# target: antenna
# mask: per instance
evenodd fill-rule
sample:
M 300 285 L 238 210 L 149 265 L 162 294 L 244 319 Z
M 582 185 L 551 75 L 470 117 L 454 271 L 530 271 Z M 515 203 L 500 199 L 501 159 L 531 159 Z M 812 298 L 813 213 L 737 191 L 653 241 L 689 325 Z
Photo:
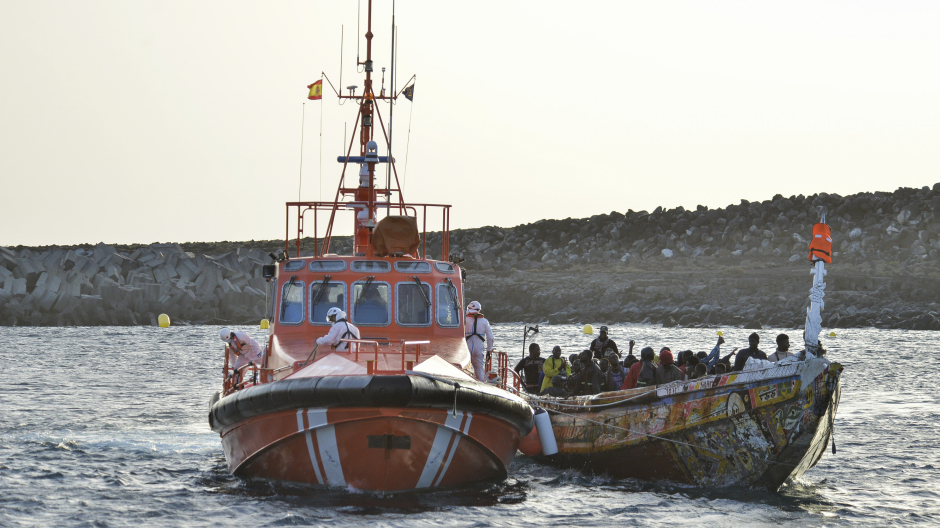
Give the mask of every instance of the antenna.
M 389 162 L 387 166 L 386 200 L 391 201 L 391 183 L 392 159 L 392 136 L 393 114 L 394 105 L 393 101 L 390 97 L 389 102 L 390 106 L 389 111 L 388 152 Z M 390 81 L 391 93 L 395 94 L 395 34 L 396 30 L 395 21 L 395 0 L 393 0 L 391 37 L 391 68 Z
M 339 74 L 339 85 L 342 86 L 342 75 L 343 67 L 342 69 L 343 63 L 342 64 L 343 58 L 343 26 L 341 26 L 341 56 Z
M 301 135 L 300 158 L 299 178 L 298 187 L 298 202 L 301 201 L 302 172 L 303 145 L 304 131 L 305 107 L 305 101 L 302 106 L 302 124 Z

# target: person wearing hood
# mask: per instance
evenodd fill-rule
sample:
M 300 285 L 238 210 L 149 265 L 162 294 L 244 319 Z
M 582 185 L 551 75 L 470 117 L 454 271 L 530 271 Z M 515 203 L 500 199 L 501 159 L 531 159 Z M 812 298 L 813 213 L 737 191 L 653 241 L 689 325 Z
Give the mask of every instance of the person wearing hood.
M 630 389 L 648 386 L 655 383 L 655 366 L 653 362 L 655 355 L 654 350 L 650 347 L 644 347 L 641 351 L 640 361 L 631 366 L 624 381 L 623 389 Z
M 465 320 L 465 338 L 471 355 L 471 359 L 475 375 L 478 380 L 485 380 L 485 354 L 491 353 L 494 348 L 494 337 L 489 322 L 481 312 L 481 304 L 477 301 L 473 301 L 468 304 Z
M 551 378 L 551 385 L 542 391 L 538 396 L 545 396 L 559 398 L 567 398 L 571 395 L 564 388 L 566 380 L 560 375 L 556 375 Z
M 654 376 L 655 384 L 659 385 L 681 380 L 683 379 L 683 374 L 681 370 L 675 366 L 672 351 L 665 350 L 660 353 L 660 366 L 656 368 Z
M 776 351 L 768 357 L 769 361 L 776 362 L 785 358 L 794 355 L 788 351 L 790 347 L 789 338 L 787 334 L 779 334 L 776 339 L 777 347 Z
M 329 345 L 334 350 L 338 352 L 347 352 L 356 350 L 355 346 L 350 348 L 350 343 L 342 341 L 350 339 L 360 339 L 360 334 L 359 329 L 354 325 L 347 321 L 347 315 L 344 311 L 337 307 L 331 307 L 327 313 L 327 321 L 333 324 L 325 336 L 321 337 L 316 340 L 316 345 Z
M 556 345 L 553 348 L 551 357 L 547 358 L 543 365 L 544 378 L 541 387 L 542 392 L 554 385 L 554 376 L 559 375 L 566 378 L 571 376 L 571 368 L 567 361 L 562 355 L 562 351 L 561 347 Z
M 593 361 L 591 351 L 585 350 L 579 355 L 579 360 L 581 367 L 579 374 L 573 377 L 575 389 L 574 395 L 592 395 L 600 393 L 604 390 L 605 380 L 604 375 Z
M 593 340 L 590 345 L 589 350 L 592 352 L 595 359 L 604 359 L 610 351 L 620 354 L 615 342 L 608 337 L 608 326 L 600 326 L 600 336 Z
M 223 328 L 220 332 L 220 339 L 228 345 L 229 355 L 229 364 L 236 370 L 249 363 L 253 363 L 260 368 L 262 367 L 262 350 L 258 343 L 246 332 L 242 331 L 237 332 L 233 331 L 228 328 Z
M 735 361 L 733 371 L 742 371 L 748 359 L 752 357 L 759 359 L 766 360 L 768 356 L 758 348 L 760 340 L 759 336 L 756 332 L 749 335 L 749 347 L 739 352 Z

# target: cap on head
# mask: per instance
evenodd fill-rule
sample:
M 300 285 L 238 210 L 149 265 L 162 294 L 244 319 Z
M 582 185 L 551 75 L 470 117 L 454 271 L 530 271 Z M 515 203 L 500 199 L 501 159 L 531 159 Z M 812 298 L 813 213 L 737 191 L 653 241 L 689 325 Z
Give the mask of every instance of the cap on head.
M 652 361 L 654 359 L 655 353 L 652 347 L 646 346 L 641 351 L 641 359 L 648 360 Z
M 608 327 L 606 326 L 601 326 L 599 331 L 602 333 L 608 333 Z
M 230 329 L 228 328 L 223 328 L 220 332 L 220 336 L 221 340 L 227 342 L 231 339 L 231 335 L 232 333 Z
M 673 355 L 670 350 L 666 349 L 660 353 L 660 365 L 667 366 L 673 364 L 674 360 Z
M 560 375 L 554 375 L 551 380 L 552 386 L 559 388 L 563 388 L 565 383 L 565 378 Z
M 478 313 L 480 312 L 482 308 L 481 304 L 477 301 L 473 301 L 468 304 L 468 305 L 467 309 L 468 313 Z

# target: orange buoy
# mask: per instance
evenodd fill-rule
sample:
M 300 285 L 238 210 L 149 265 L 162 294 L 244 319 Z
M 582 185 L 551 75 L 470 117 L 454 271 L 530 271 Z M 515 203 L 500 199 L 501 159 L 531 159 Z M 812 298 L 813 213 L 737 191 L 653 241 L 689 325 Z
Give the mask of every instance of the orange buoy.
M 526 456 L 536 456 L 542 454 L 542 445 L 536 427 L 533 427 L 529 434 L 522 438 L 519 443 L 518 449 Z
M 821 260 L 827 263 L 832 263 L 831 252 L 832 254 L 832 240 L 830 227 L 824 223 L 816 223 L 813 228 L 813 236 L 809 245 L 810 252 L 808 258 L 811 261 Z

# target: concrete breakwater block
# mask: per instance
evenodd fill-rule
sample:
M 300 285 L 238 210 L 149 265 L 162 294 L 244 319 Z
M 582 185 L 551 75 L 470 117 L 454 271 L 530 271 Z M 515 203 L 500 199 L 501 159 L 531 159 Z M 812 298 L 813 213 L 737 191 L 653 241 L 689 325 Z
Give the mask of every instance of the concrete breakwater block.
M 183 251 L 179 244 L 156 244 L 141 247 L 129 252 L 119 252 L 112 246 L 100 242 L 91 249 L 51 248 L 43 251 L 0 249 L 0 325 L 122 325 L 151 324 L 159 313 L 169 313 L 180 323 L 236 323 L 255 322 L 265 316 L 264 296 L 267 285 L 261 275 L 261 266 L 267 262 L 267 254 L 257 249 L 240 248 L 236 251 L 217 256 L 197 255 Z

